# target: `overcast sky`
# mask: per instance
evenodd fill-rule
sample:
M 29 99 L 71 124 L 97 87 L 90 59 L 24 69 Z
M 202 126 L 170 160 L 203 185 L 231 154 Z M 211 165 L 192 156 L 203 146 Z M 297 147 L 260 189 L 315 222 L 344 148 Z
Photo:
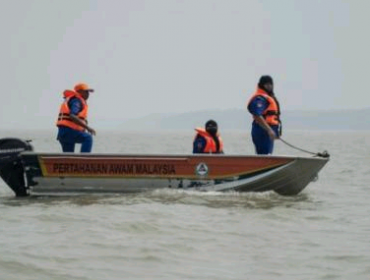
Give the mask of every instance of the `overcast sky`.
M 255 89 L 259 77 L 264 74 L 271 74 L 275 81 L 275 89 L 283 110 L 297 110 L 359 108 L 370 107 L 370 100 L 367 83 L 369 79 L 370 51 L 369 21 L 370 1 L 362 0 L 151 0 L 0 0 L 0 70 L 2 79 L 0 128 L 13 127 L 53 127 L 62 99 L 62 91 L 81 81 L 90 84 L 96 91 L 89 100 L 91 120 L 97 122 L 141 117 L 153 113 L 177 113 L 213 109 L 244 108 L 246 101 Z

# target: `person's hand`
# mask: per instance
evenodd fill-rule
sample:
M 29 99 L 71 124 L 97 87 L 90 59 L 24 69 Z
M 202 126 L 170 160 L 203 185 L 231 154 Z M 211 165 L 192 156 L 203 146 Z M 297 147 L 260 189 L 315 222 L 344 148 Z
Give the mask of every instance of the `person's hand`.
M 94 136 L 96 135 L 96 131 L 92 128 L 88 127 L 87 130 L 88 132 Z
M 269 129 L 268 132 L 268 134 L 271 140 L 279 139 L 278 138 L 278 137 L 275 132 L 271 129 Z

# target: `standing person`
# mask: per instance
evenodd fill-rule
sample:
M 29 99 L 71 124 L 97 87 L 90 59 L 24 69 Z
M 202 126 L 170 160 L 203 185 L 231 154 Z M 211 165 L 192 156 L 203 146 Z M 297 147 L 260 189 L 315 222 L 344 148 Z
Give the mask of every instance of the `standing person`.
M 210 120 L 205 123 L 205 128 L 197 128 L 195 129 L 197 133 L 195 136 L 193 143 L 193 154 L 202 153 L 210 153 L 223 154 L 223 142 L 218 132 L 218 125 L 214 120 Z
M 56 124 L 58 128 L 58 134 L 57 139 L 61 144 L 63 152 L 74 152 L 76 143 L 81 143 L 81 153 L 87 153 L 91 152 L 93 142 L 92 135 L 96 135 L 96 131 L 87 124 L 88 106 L 86 101 L 89 98 L 90 92 L 95 92 L 87 84 L 81 83 L 75 86 L 74 91 L 68 90 L 63 92 L 64 101 L 60 107 L 59 115 Z
M 274 140 L 279 138 L 281 135 L 280 106 L 278 101 L 274 93 L 274 85 L 272 77 L 267 75 L 261 77 L 258 84 L 257 89 L 253 96 L 251 98 L 248 104 L 248 110 L 253 116 L 252 131 L 251 133 L 256 152 L 256 154 L 273 154 Z

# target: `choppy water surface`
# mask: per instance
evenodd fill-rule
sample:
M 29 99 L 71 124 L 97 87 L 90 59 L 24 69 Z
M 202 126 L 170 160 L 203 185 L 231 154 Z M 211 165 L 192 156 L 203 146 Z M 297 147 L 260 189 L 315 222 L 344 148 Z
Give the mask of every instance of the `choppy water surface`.
M 238 194 L 202 193 L 164 190 L 132 195 L 96 195 L 16 198 L 4 184 L 0 181 L 0 279 L 191 279 L 370 279 L 370 190 L 370 149 L 369 132 L 327 132 L 287 131 L 285 140 L 314 152 L 326 149 L 331 153 L 331 160 L 320 174 L 319 181 L 310 184 L 300 195 L 293 197 L 282 197 L 272 192 L 256 194 Z M 139 133 L 99 132 L 93 149 L 97 152 L 141 153 L 187 153 L 191 152 L 192 132 L 150 133 Z M 8 132 L 1 132 L 7 136 L 20 136 L 32 139 L 35 150 L 53 152 L 61 150 L 55 139 L 55 132 Z M 251 154 L 253 150 L 248 132 L 231 131 L 223 134 L 226 152 L 230 154 Z M 274 153 L 288 155 L 304 155 L 278 142 Z

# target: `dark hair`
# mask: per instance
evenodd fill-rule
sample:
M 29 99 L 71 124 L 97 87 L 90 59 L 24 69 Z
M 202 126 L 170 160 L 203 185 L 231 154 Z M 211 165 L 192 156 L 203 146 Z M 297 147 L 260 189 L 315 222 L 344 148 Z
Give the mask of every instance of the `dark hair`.
M 205 127 L 206 131 L 211 135 L 214 140 L 216 144 L 216 149 L 218 154 L 220 151 L 220 144 L 219 139 L 217 135 L 218 127 L 217 122 L 213 120 L 210 120 L 206 122 Z
M 216 122 L 217 121 L 211 120 L 210 120 L 206 122 L 205 126 L 206 128 L 212 126 L 213 127 L 217 127 L 218 126 Z
M 262 75 L 260 79 L 258 85 L 261 88 L 263 88 L 264 85 L 268 83 L 269 83 L 273 84 L 273 80 L 271 76 L 267 75 Z

